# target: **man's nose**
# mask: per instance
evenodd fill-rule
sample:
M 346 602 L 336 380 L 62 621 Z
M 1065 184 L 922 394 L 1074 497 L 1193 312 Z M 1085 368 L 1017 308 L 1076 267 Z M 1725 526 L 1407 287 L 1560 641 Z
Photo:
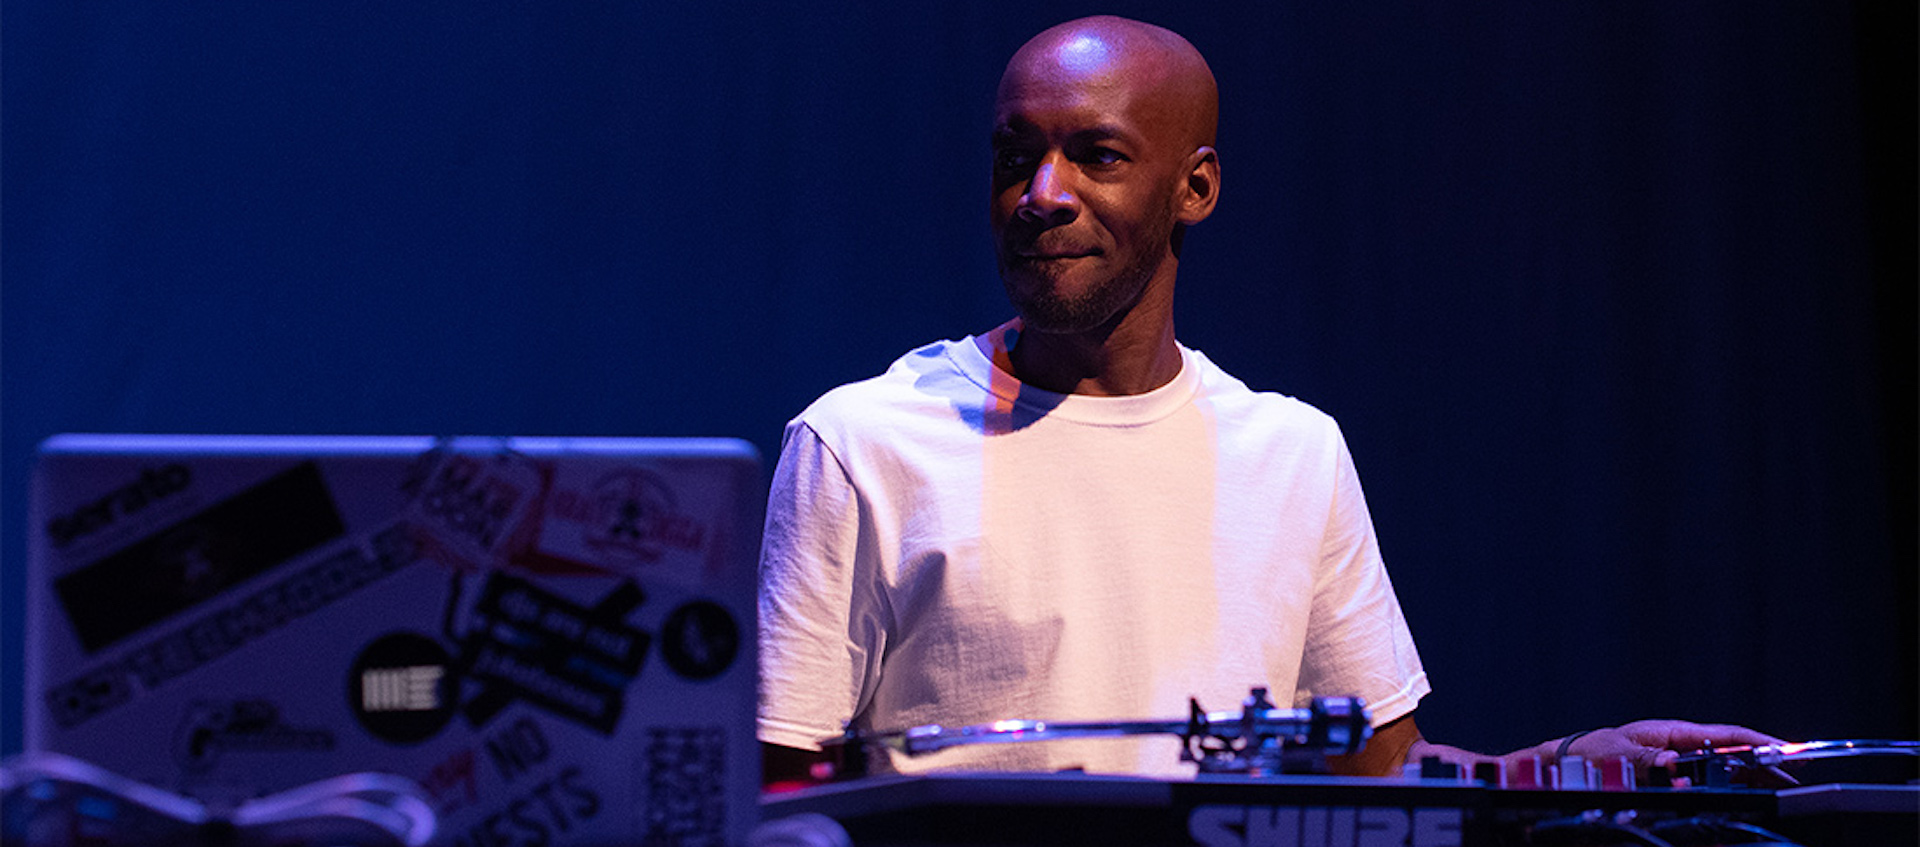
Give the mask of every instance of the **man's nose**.
M 1016 212 L 1024 219 L 1051 227 L 1069 223 L 1077 217 L 1080 201 L 1071 189 L 1067 178 L 1070 172 L 1057 157 L 1049 157 L 1038 165 L 1029 181 Z

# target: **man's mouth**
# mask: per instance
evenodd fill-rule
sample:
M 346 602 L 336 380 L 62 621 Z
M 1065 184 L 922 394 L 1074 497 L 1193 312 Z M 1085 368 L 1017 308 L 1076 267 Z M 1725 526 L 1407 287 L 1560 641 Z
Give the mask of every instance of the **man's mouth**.
M 1044 261 L 1078 259 L 1099 255 L 1102 251 L 1096 247 L 1070 243 L 1047 243 L 1043 242 L 1015 248 L 1012 252 L 1015 257 L 1025 261 Z

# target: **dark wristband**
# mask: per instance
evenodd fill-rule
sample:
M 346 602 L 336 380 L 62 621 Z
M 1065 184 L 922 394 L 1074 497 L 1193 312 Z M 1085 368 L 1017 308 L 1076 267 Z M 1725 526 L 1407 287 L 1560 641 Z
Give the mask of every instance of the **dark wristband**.
M 1555 756 L 1555 761 L 1557 762 L 1565 758 L 1569 753 L 1571 745 L 1579 739 L 1598 730 L 1590 729 L 1571 734 L 1565 738 L 1559 743 Z

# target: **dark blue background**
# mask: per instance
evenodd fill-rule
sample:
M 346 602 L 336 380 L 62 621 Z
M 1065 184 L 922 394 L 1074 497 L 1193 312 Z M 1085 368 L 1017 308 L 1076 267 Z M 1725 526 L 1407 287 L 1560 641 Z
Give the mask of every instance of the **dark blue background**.
M 1005 56 L 1039 28 L 1093 10 L 1129 13 L 1185 32 L 1211 59 L 1223 91 L 1221 208 L 1189 236 L 1181 290 L 1180 335 L 1253 385 L 1297 395 L 1341 419 L 1362 472 L 1386 553 L 1436 689 L 1420 713 L 1430 738 L 1494 750 L 1640 716 L 1698 716 L 1804 737 L 1916 736 L 1913 11 L 1824 1 L 1564 4 L 829 3 L 800 8 L 626 2 L 6 3 L 4 7 L 1 466 L 5 750 L 18 749 L 25 492 L 33 444 L 55 431 L 735 435 L 773 455 L 782 423 L 827 387 L 875 373 L 912 345 L 990 328 L 1006 316 L 985 233 L 986 133 L 992 89 Z

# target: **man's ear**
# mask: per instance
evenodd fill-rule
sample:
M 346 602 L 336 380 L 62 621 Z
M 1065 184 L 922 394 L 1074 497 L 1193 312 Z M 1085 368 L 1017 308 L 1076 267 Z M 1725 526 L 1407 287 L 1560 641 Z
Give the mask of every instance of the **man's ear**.
M 1220 168 L 1216 150 L 1210 146 L 1201 146 L 1187 157 L 1184 190 L 1180 193 L 1176 208 L 1176 219 L 1179 223 L 1188 225 L 1199 223 L 1210 215 L 1216 205 L 1220 184 Z

